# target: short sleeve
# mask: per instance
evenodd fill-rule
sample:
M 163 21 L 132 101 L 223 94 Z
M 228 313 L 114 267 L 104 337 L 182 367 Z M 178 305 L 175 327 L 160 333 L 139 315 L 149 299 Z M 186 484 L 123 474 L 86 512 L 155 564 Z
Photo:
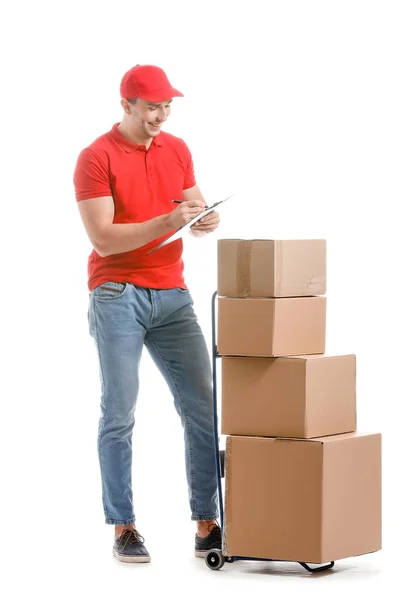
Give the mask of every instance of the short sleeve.
M 195 178 L 193 161 L 191 153 L 187 145 L 185 145 L 185 173 L 183 189 L 188 189 L 196 185 L 196 182 Z
M 85 148 L 79 155 L 76 165 L 73 178 L 75 189 L 76 200 L 79 201 L 97 197 L 108 196 L 112 196 L 112 192 L 109 179 L 108 169 L 105 161 L 89 148 Z

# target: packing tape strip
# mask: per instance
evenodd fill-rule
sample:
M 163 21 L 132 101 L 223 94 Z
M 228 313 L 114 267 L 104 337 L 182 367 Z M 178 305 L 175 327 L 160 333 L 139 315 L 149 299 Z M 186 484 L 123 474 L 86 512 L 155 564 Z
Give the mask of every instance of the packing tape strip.
M 251 294 L 251 258 L 252 240 L 240 240 L 238 248 L 237 271 L 237 292 L 240 296 L 249 297 Z

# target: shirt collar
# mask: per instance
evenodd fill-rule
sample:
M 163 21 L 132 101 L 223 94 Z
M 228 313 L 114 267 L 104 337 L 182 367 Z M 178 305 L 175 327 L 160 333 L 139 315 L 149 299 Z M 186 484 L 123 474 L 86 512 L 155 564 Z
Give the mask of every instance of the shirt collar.
M 146 151 L 146 148 L 144 144 L 137 144 L 133 142 L 127 138 L 122 134 L 118 128 L 121 123 L 115 123 L 109 133 L 114 140 L 127 152 L 138 151 Z M 154 137 L 148 151 L 153 147 L 161 147 L 164 143 L 164 138 L 162 135 L 162 131 L 158 135 Z

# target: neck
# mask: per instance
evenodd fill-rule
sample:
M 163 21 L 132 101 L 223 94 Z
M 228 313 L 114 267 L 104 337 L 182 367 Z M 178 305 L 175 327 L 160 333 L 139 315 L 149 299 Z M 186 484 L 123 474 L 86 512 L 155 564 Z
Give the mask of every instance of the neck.
M 123 118 L 123 120 L 118 126 L 119 131 L 125 137 L 131 141 L 136 144 L 141 144 L 145 145 L 148 150 L 152 142 L 153 138 L 145 135 L 144 132 L 139 132 L 129 123 Z

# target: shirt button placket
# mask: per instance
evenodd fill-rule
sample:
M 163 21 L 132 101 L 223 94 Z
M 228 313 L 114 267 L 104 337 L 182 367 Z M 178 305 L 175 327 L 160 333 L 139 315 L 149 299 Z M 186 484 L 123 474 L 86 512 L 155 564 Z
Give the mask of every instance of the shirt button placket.
M 153 163 L 151 159 L 150 158 L 150 154 L 148 153 L 146 153 L 146 170 L 148 178 L 149 181 L 153 180 L 154 174 Z

